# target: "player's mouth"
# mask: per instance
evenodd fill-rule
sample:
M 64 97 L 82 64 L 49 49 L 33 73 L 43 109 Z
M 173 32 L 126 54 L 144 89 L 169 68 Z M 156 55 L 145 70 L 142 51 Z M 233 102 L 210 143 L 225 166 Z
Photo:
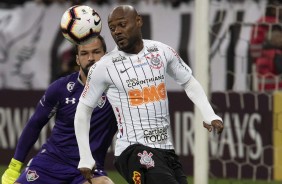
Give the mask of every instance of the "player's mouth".
M 116 40 L 118 44 L 123 45 L 123 43 L 127 40 L 125 38 L 121 37 L 117 37 Z
M 90 63 L 85 67 L 89 70 L 94 63 L 95 62 L 90 62 L 92 63 Z

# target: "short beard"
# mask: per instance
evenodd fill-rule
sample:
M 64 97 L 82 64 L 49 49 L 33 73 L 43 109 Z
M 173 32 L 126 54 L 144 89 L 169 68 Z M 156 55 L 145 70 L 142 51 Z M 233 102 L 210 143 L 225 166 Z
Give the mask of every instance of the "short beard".
M 86 77 L 87 77 L 89 70 L 94 63 L 95 62 L 91 63 L 90 63 L 84 67 L 80 66 L 81 69 Z
M 89 71 L 88 67 L 84 68 L 81 68 L 86 77 L 87 77 Z
M 88 64 L 85 68 L 81 67 L 82 70 L 86 77 L 87 77 L 89 70 L 94 63 L 89 63 L 91 64 Z
M 135 52 L 135 47 L 132 47 L 137 44 L 139 40 L 136 38 L 131 39 L 127 40 L 127 44 L 122 46 L 120 46 L 118 45 L 119 50 L 123 51 L 124 52 L 134 54 L 138 54 L 136 53 Z

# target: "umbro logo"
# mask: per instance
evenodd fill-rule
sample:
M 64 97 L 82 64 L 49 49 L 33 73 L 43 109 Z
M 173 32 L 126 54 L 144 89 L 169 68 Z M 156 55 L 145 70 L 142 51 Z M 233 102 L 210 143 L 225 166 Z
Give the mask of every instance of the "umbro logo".
M 124 73 L 125 72 L 129 69 L 132 67 L 130 67 L 123 70 L 120 70 L 120 73 Z

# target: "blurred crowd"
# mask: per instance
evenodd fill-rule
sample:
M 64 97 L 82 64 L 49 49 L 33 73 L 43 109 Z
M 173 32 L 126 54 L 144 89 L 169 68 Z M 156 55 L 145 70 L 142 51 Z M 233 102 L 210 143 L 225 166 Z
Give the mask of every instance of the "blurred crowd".
M 250 63 L 249 72 L 257 74 L 253 81 L 253 90 L 258 91 L 266 91 L 270 92 L 274 90 L 282 90 L 282 23 L 282 0 L 268 0 L 267 6 L 265 10 L 265 14 L 261 17 L 258 20 L 252 27 L 250 44 L 249 51 L 249 59 Z
M 248 84 L 253 91 L 265 91 L 282 90 L 282 0 L 251 0 L 258 2 L 267 2 L 265 10 L 261 17 L 257 17 L 257 22 L 250 22 L 251 28 L 249 47 L 247 51 L 248 53 L 248 74 L 252 77 Z M 0 0 L 0 7 L 8 8 L 16 6 L 20 6 L 27 2 L 33 1 L 47 6 L 53 3 L 63 3 L 70 2 L 74 5 L 83 4 L 87 2 L 95 3 L 99 5 L 116 3 L 125 4 L 137 4 L 141 2 L 157 4 L 160 3 L 174 7 L 178 7 L 182 4 L 197 1 L 195 0 Z M 58 77 L 68 74 L 78 69 L 75 60 L 73 59 L 75 54 L 73 50 L 62 53 L 60 69 L 61 72 Z M 232 89 L 234 84 L 234 80 L 232 76 L 230 81 L 228 80 L 228 88 Z M 252 1 L 250 0 L 212 0 L 215 1 L 222 1 L 235 2 Z M 234 72 L 232 66 L 229 72 L 233 75 Z
M 127 3 L 134 4 L 144 1 L 148 3 L 161 3 L 170 4 L 174 7 L 177 7 L 183 3 L 187 3 L 194 0 L 1 0 L 0 2 L 0 6 L 4 6 L 9 7 L 23 4 L 28 1 L 35 1 L 42 4 L 48 5 L 52 3 L 61 3 L 70 2 L 73 4 L 81 4 L 87 2 L 85 1 L 89 1 L 100 5 L 105 4 L 107 4 L 115 2 L 122 4 Z

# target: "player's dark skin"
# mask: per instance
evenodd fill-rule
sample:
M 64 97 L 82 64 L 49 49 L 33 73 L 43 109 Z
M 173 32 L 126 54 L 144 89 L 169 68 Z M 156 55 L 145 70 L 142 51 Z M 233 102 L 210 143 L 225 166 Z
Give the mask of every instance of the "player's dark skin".
M 108 25 L 110 29 L 111 34 L 119 49 L 125 52 L 135 54 L 140 52 L 143 48 L 143 44 L 141 30 L 142 23 L 143 25 L 142 19 L 137 13 L 135 9 L 130 6 L 119 6 L 113 10 L 110 14 L 108 18 Z M 84 178 L 88 180 L 89 184 L 91 181 L 92 176 L 91 173 L 93 171 L 88 168 L 80 168 L 80 171 Z
M 80 171 L 83 176 L 88 182 L 88 183 L 93 184 L 91 180 L 92 178 L 92 171 L 90 169 L 86 168 L 79 168 Z
M 143 45 L 141 29 L 143 22 L 141 17 L 133 7 L 128 5 L 117 6 L 109 15 L 108 20 L 108 25 L 112 36 L 119 49 L 124 52 L 132 54 L 137 54 L 143 49 Z M 223 123 L 219 120 L 213 120 L 210 126 L 204 122 L 204 126 L 210 133 L 214 127 L 217 131 L 217 133 L 221 133 L 223 130 Z M 81 168 L 80 170 L 82 174 L 88 181 L 91 177 L 91 170 L 87 168 Z
M 127 53 L 136 54 L 140 52 L 143 48 L 142 34 L 141 31 L 142 23 L 143 25 L 142 19 L 135 9 L 131 6 L 125 6 L 120 6 L 114 9 L 112 13 L 109 15 L 108 19 L 108 23 L 111 34 L 117 45 L 119 49 Z M 223 130 L 224 126 L 220 120 L 213 120 L 209 126 L 207 123 L 203 122 L 203 125 L 210 133 L 214 127 L 219 135 Z
M 126 52 L 126 53 L 135 54 L 139 53 L 143 48 L 143 45 L 141 29 L 143 22 L 141 17 L 133 7 L 131 6 L 123 5 L 125 6 L 120 6 L 114 9 L 110 14 L 108 18 L 108 25 L 112 36 L 119 49 L 120 50 Z
M 219 120 L 213 120 L 211 123 L 211 125 L 206 124 L 208 123 L 203 122 L 203 126 L 210 132 L 214 129 L 216 130 L 219 135 L 222 131 L 223 131 L 224 127 L 222 122 Z

